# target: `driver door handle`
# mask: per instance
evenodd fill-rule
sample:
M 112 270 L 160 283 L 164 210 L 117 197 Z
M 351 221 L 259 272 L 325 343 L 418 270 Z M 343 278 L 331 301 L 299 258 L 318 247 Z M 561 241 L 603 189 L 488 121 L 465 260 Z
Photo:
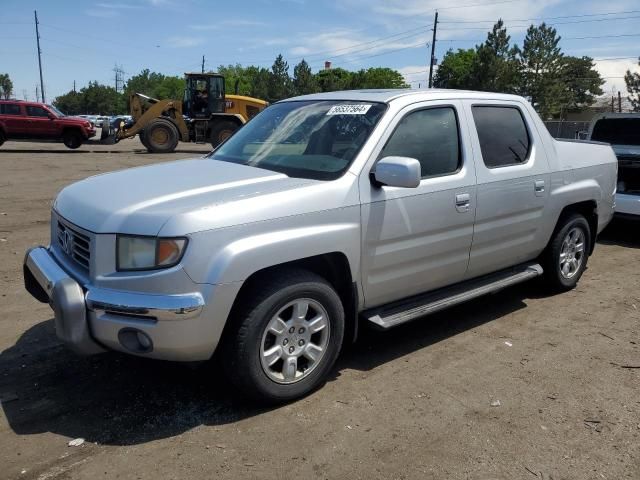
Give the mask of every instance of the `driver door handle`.
M 455 202 L 456 210 L 461 213 L 468 212 L 470 208 L 470 195 L 467 193 L 459 193 L 461 194 L 456 194 L 455 198 Z

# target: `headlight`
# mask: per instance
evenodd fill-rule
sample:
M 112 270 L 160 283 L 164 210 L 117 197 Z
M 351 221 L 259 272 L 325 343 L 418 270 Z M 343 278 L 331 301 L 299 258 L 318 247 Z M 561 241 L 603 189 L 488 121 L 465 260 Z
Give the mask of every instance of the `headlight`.
M 165 238 L 123 235 L 118 235 L 116 248 L 117 266 L 118 271 L 161 269 L 162 268 L 168 268 L 179 263 L 183 255 L 186 248 L 187 242 L 187 238 Z

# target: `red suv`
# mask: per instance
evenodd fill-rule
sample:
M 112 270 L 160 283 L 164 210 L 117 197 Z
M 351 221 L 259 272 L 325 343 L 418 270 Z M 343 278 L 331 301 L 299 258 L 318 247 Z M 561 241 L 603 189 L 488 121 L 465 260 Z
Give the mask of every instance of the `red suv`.
M 62 141 L 68 148 L 77 149 L 82 143 L 96 134 L 95 127 L 87 120 L 77 117 L 68 117 L 54 107 L 41 103 L 16 100 L 0 100 L 0 146 L 7 140 L 22 139 Z

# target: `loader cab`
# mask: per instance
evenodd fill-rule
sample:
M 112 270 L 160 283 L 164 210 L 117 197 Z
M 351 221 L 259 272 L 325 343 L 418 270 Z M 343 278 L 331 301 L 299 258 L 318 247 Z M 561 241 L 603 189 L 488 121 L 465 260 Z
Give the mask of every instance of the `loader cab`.
M 208 118 L 214 113 L 224 113 L 225 109 L 225 87 L 224 78 L 222 75 L 211 73 L 185 73 L 186 85 L 184 100 L 183 112 L 188 116 L 195 119 L 202 118 Z

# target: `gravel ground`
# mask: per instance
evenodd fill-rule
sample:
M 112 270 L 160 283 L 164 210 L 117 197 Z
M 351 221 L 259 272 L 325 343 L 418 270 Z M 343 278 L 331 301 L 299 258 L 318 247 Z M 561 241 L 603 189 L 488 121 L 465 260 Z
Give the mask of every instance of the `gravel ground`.
M 23 289 L 21 263 L 27 247 L 48 242 L 49 209 L 56 192 L 68 183 L 100 172 L 204 154 L 207 146 L 181 144 L 180 151 L 170 155 L 148 155 L 135 139 L 112 146 L 84 146 L 73 152 L 61 145 L 8 142 L 0 148 L 0 381 L 0 478 L 38 479 L 131 478 L 139 479 L 232 478 L 432 479 L 640 479 L 640 239 L 640 223 L 616 221 L 601 237 L 577 290 L 551 297 L 538 282 L 523 284 L 386 333 L 364 330 L 358 342 L 344 352 L 326 386 L 303 400 L 276 409 L 255 408 L 236 395 L 213 364 L 189 365 L 152 361 L 111 353 L 88 358 L 76 357 L 61 346 L 54 335 L 51 309 L 31 298 Z M 81 446 L 69 447 L 68 441 L 80 437 L 86 440 Z

